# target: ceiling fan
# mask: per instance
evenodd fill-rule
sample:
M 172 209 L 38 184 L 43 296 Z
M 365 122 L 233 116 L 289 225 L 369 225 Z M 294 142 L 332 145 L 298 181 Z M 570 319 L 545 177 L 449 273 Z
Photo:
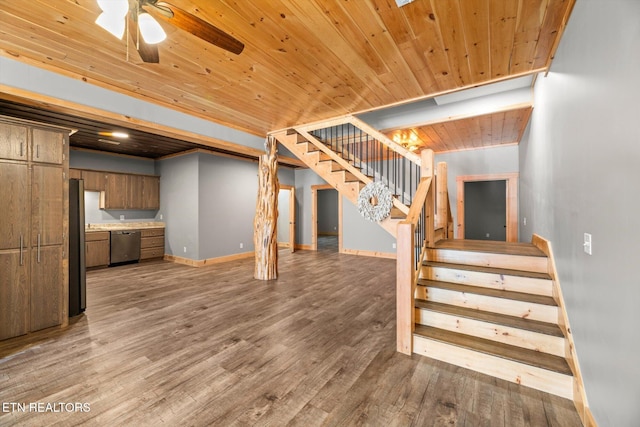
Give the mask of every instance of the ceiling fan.
M 240 54 L 244 48 L 244 44 L 227 33 L 192 14 L 178 7 L 166 2 L 155 0 L 96 0 L 102 12 L 95 21 L 97 25 L 103 28 L 121 40 L 128 23 L 138 51 L 143 61 L 149 63 L 159 63 L 157 44 L 166 39 L 166 34 L 154 17 L 159 18 L 216 46 L 235 54 Z

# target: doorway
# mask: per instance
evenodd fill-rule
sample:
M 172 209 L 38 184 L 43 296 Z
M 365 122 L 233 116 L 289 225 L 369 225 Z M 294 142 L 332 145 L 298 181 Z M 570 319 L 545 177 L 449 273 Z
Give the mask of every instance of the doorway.
M 512 242 L 518 242 L 518 214 L 517 210 L 518 190 L 518 173 L 510 173 L 506 174 L 470 175 L 457 177 L 457 227 L 458 231 L 457 238 L 462 239 L 497 240 Z
M 464 195 L 465 193 L 464 214 L 465 222 L 464 226 L 466 239 L 483 240 L 506 241 L 506 180 L 496 180 L 494 181 L 473 181 L 464 183 Z
M 311 187 L 312 197 L 312 250 L 321 250 L 331 252 L 340 252 L 342 247 L 342 201 L 339 193 L 331 185 L 314 185 Z
M 295 252 L 295 187 L 287 185 L 280 185 L 280 188 L 278 196 L 278 209 L 277 232 L 278 248 L 289 248 L 291 252 Z

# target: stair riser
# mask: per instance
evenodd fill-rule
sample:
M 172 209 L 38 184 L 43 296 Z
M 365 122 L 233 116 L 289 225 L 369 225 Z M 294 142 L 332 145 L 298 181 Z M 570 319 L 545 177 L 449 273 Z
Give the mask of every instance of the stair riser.
M 495 254 L 480 252 L 443 249 L 428 249 L 428 260 L 432 261 L 489 267 L 509 269 L 543 273 L 548 273 L 548 259 L 544 257 L 525 256 L 513 255 Z
M 572 400 L 573 396 L 573 377 L 494 356 L 422 337 L 414 336 L 413 341 L 413 352 L 418 354 L 479 372 L 539 390 Z
M 446 282 L 471 285 L 500 290 L 514 291 L 546 296 L 553 296 L 553 285 L 551 280 L 488 273 L 442 267 L 423 266 L 421 269 L 421 278 Z
M 447 304 L 513 316 L 550 323 L 557 323 L 558 315 L 558 308 L 555 306 L 550 306 L 539 304 L 512 300 L 450 290 L 431 287 L 418 286 L 416 289 L 415 297 L 421 299 Z
M 470 335 L 532 350 L 551 354 L 565 358 L 565 340 L 561 337 L 552 336 L 535 332 L 478 320 L 417 308 L 415 313 L 416 315 L 416 323 L 421 325 L 430 326 L 454 332 Z

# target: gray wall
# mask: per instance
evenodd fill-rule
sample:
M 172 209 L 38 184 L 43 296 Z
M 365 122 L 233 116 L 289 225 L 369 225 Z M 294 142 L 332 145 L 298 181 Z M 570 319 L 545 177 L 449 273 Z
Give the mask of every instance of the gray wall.
M 498 147 L 475 150 L 462 151 L 439 154 L 435 156 L 435 162 L 447 162 L 447 180 L 450 202 L 454 224 L 455 235 L 457 238 L 457 184 L 456 180 L 457 176 L 468 175 L 477 175 L 507 173 L 514 173 L 519 171 L 519 167 L 518 146 L 512 145 L 513 146 Z
M 253 224 L 257 194 L 257 162 L 248 161 L 202 153 L 194 153 L 158 161 L 158 167 L 162 175 L 161 182 L 161 209 L 159 213 L 163 215 L 166 226 L 166 253 L 195 260 L 214 258 L 253 251 Z M 282 184 L 293 185 L 294 179 L 293 169 L 279 167 L 279 179 Z
M 131 157 L 123 156 L 107 153 L 100 153 L 88 151 L 76 150 L 70 150 L 69 161 L 70 168 L 89 169 L 128 173 L 132 173 L 152 175 L 156 174 L 155 163 L 154 159 L 149 159 L 138 157 Z
M 638 194 L 640 179 L 640 110 L 637 103 L 640 98 L 640 2 L 633 0 L 583 0 L 576 3 L 548 76 L 538 78 L 535 91 L 535 106 L 529 131 L 520 148 L 521 180 L 521 216 L 527 218 L 527 226 L 521 225 L 521 236 L 528 238 L 535 232 L 551 240 L 589 402 L 599 426 L 637 426 L 640 419 L 640 331 L 640 289 L 638 277 L 638 252 L 640 236 L 635 215 L 640 209 Z M 593 256 L 583 252 L 583 232 L 593 235 Z
M 395 245 L 396 239 L 385 230 L 381 226 L 362 217 L 358 210 L 358 208 L 347 199 L 343 197 L 343 249 L 388 253 L 396 253 Z
M 339 216 L 338 191 L 334 189 L 320 190 L 317 196 L 318 224 L 317 228 L 318 234 L 338 234 Z
M 199 158 L 197 153 L 169 158 L 158 162 L 158 170 L 161 176 L 160 195 L 161 208 L 159 212 L 163 217 L 165 224 L 165 254 L 197 260 L 199 259 L 199 203 L 198 182 Z

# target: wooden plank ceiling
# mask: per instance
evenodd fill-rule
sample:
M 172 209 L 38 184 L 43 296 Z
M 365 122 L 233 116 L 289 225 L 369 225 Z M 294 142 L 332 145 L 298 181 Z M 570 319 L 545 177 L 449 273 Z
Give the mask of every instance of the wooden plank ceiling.
M 160 22 L 169 37 L 159 45 L 160 64 L 148 64 L 141 61 L 131 42 L 116 39 L 93 23 L 101 12 L 95 0 L 0 0 L 0 55 L 5 56 L 261 136 L 277 129 L 385 107 L 544 70 L 548 67 L 575 0 L 417 0 L 400 8 L 391 0 L 356 0 L 333 2 L 318 0 L 258 0 L 243 2 L 207 0 L 171 0 L 173 4 L 228 32 L 246 45 L 240 56 L 226 52 L 166 23 Z M 447 124 L 440 128 L 431 126 L 415 131 L 436 147 L 442 144 L 459 147 L 469 143 L 463 138 L 449 141 Z M 469 135 L 476 135 L 472 147 L 488 130 L 469 126 Z M 476 118 L 482 124 L 490 119 Z M 498 137 L 491 131 L 492 141 Z
M 531 106 L 511 110 L 441 122 L 433 124 L 402 129 L 385 132 L 386 136 L 413 151 L 418 152 L 426 147 L 437 153 L 490 147 L 503 145 L 518 144 L 524 133 L 532 111 Z

